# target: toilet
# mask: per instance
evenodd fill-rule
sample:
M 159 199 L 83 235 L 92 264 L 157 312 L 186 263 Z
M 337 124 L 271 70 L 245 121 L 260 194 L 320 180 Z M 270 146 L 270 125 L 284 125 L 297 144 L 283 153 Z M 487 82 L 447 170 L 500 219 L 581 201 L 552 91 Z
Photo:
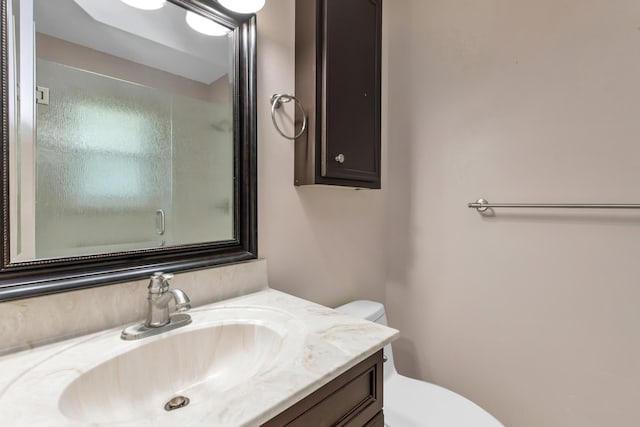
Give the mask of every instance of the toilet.
M 391 344 L 384 347 L 385 360 L 384 369 L 384 404 L 385 426 L 390 427 L 505 427 L 497 420 L 493 416 L 471 401 L 449 390 L 439 386 L 400 375 L 395 369 Z M 336 308 L 339 312 L 372 321 L 380 324 L 387 325 L 387 321 L 384 306 L 380 303 L 372 301 L 358 300 Z

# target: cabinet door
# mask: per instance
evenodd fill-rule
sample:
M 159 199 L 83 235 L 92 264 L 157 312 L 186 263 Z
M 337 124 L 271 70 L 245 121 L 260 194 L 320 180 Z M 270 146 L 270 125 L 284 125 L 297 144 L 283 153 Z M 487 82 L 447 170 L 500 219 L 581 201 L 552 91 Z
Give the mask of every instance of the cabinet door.
M 380 179 L 380 62 L 382 0 L 323 0 L 323 43 L 322 114 L 321 173 L 323 178 L 345 179 L 379 183 Z

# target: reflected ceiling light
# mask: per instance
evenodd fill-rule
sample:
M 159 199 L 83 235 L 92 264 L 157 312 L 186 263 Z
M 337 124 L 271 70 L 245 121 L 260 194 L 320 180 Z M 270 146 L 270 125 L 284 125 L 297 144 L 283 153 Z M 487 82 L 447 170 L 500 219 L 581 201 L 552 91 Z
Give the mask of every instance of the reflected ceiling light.
M 265 3 L 265 0 L 218 0 L 219 3 L 226 8 L 232 11 L 240 13 L 254 13 L 262 9 Z
M 124 3 L 132 7 L 144 10 L 155 10 L 159 9 L 163 7 L 166 1 L 164 0 L 120 0 Z
M 190 11 L 186 11 L 186 21 L 190 27 L 196 31 L 206 35 L 213 36 L 221 36 L 225 35 L 231 31 L 227 28 L 217 23 L 210 19 Z

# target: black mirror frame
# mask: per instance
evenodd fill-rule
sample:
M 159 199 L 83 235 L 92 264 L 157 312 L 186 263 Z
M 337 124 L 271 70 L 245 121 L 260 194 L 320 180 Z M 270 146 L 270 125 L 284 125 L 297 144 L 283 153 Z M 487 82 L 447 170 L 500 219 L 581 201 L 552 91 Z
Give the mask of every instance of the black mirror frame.
M 8 67 L 7 22 L 7 0 L 0 0 L 1 67 L 0 112 L 2 119 L 2 149 L 0 154 L 2 181 L 2 192 L 0 199 L 2 222 L 0 253 L 0 302 L 74 290 L 141 279 L 156 271 L 179 272 L 200 269 L 257 258 L 257 135 L 256 112 L 256 15 L 244 15 L 231 12 L 211 0 L 168 0 L 174 4 L 212 18 L 234 29 L 235 41 L 234 109 L 235 179 L 235 240 L 95 255 L 12 263 L 10 258 L 9 195 Z

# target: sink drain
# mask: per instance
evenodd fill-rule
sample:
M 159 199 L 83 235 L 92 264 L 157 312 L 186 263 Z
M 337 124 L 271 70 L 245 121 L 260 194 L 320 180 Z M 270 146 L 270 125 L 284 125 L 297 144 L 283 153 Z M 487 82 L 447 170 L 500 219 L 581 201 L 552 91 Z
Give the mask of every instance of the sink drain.
M 171 411 L 182 408 L 186 406 L 190 403 L 190 399 L 184 396 L 177 396 L 168 401 L 164 406 L 165 411 Z

